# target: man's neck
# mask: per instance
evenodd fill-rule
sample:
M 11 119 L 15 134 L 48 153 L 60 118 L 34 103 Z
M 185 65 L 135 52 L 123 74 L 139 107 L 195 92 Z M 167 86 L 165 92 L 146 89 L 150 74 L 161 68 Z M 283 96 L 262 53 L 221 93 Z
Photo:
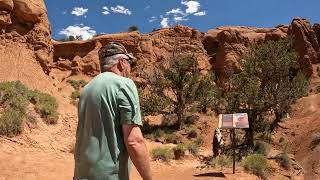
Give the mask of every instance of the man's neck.
M 121 72 L 116 68 L 110 68 L 105 71 L 103 72 L 111 72 L 120 76 L 123 76 L 122 72 Z

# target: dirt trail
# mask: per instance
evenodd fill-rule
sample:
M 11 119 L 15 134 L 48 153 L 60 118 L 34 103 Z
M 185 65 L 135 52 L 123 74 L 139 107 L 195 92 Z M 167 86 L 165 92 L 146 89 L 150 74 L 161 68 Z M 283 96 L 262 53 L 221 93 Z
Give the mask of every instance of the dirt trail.
M 0 150 L 0 180 L 68 180 L 72 179 L 74 166 L 73 155 L 70 153 L 60 153 L 40 151 L 36 149 L 22 149 L 18 150 L 14 148 L 7 148 L 7 150 Z M 224 168 L 221 173 L 221 168 L 215 169 L 206 169 L 200 170 L 194 167 L 200 164 L 194 160 L 189 160 L 185 161 L 174 161 L 169 164 L 161 162 L 152 161 L 151 164 L 155 180 L 191 180 L 228 179 L 234 180 L 237 179 L 242 180 L 253 179 L 258 179 L 256 176 L 243 173 L 242 170 L 237 170 L 237 173 L 233 176 L 231 168 Z M 131 174 L 131 180 L 140 180 L 141 178 L 134 167 Z

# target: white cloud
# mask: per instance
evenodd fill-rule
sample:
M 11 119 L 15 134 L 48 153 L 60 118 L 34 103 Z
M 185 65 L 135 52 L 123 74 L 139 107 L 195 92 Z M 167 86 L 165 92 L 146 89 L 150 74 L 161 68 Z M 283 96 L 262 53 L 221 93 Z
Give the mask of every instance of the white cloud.
M 61 35 L 65 35 L 67 37 L 72 36 L 76 37 L 77 36 L 81 36 L 83 40 L 86 40 L 92 38 L 96 33 L 96 31 L 87 26 L 79 25 L 81 26 L 75 25 L 73 26 L 68 26 L 67 28 L 63 29 L 58 33 Z
M 107 6 L 103 6 L 102 9 L 105 10 L 101 13 L 105 15 L 111 14 L 110 13 L 109 8 Z
M 150 9 L 152 7 L 149 5 L 145 7 L 144 10 Z
M 166 15 L 173 14 L 179 14 L 184 15 L 186 14 L 182 12 L 180 8 L 175 8 L 177 9 L 173 9 L 170 11 L 166 12 Z
M 129 15 L 133 14 L 132 13 L 131 11 L 123 6 L 118 5 L 115 7 L 111 7 L 112 12 L 117 13 Z
M 193 15 L 197 16 L 202 16 L 206 15 L 206 11 L 200 11 L 202 12 L 198 12 Z
M 85 15 L 88 11 L 88 9 L 84 9 L 83 7 L 74 7 L 71 13 L 72 14 L 76 15 L 77 16 L 81 16 Z
M 190 14 L 194 14 L 194 13 L 198 12 L 198 11 L 200 7 L 200 3 L 197 1 L 182 1 L 181 4 L 182 4 L 186 6 L 187 6 L 186 13 Z
M 181 17 L 179 16 L 175 16 L 174 18 L 175 22 L 184 21 L 186 21 L 190 19 L 183 17 L 185 16 Z
M 169 19 L 167 18 L 162 18 L 161 23 L 160 23 L 163 29 L 164 28 L 169 27 L 168 22 Z
M 150 23 L 156 21 L 158 19 L 154 16 L 152 16 L 149 20 Z

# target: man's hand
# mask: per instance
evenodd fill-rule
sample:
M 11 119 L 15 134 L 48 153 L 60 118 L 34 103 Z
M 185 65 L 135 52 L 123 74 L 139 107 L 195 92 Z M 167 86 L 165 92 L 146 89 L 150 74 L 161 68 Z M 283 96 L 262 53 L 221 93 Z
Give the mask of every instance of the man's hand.
M 149 159 L 149 154 L 141 131 L 139 126 L 130 124 L 123 124 L 122 127 L 124 137 L 124 141 L 126 145 L 128 152 L 129 155 L 133 163 L 134 164 L 143 180 L 152 180 Z

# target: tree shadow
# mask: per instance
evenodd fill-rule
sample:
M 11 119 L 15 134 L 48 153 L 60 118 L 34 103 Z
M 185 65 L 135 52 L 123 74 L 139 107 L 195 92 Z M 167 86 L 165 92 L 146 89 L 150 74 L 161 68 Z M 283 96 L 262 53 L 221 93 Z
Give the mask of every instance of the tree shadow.
M 225 173 L 219 172 L 212 172 L 208 173 L 205 173 L 194 175 L 194 177 L 219 177 L 223 178 L 227 177 L 223 174 Z

